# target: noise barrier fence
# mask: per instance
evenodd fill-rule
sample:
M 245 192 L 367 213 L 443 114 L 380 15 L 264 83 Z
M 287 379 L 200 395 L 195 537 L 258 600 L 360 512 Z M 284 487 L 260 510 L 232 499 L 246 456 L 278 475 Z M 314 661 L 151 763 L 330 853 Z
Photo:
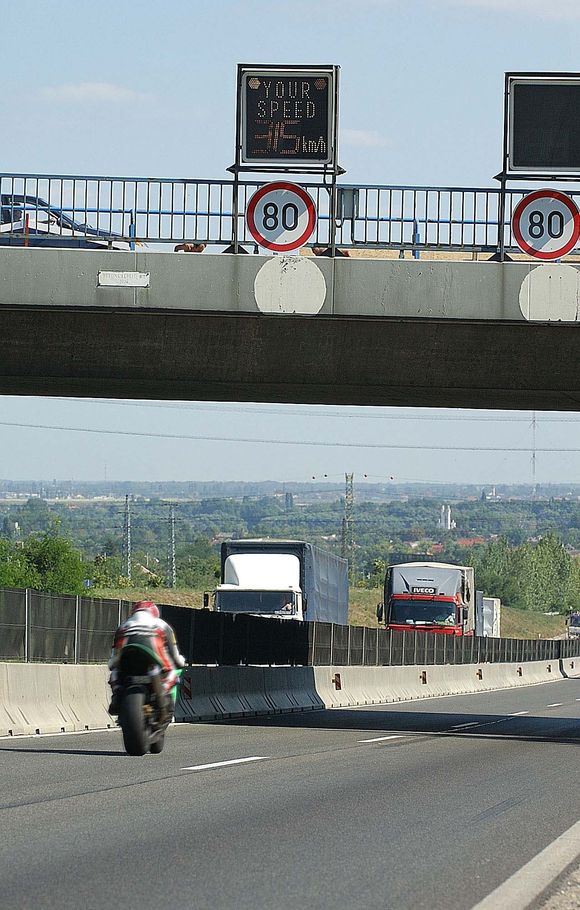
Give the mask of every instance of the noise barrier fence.
M 580 655 L 580 640 L 527 640 L 462 637 L 411 630 L 407 632 L 325 623 L 260 618 L 246 614 L 230 614 L 170 605 L 160 605 L 161 615 L 175 630 L 180 650 L 189 664 L 232 666 L 392 666 L 489 663 L 513 663 L 564 659 Z M 128 614 L 131 605 L 128 601 L 99 599 L 80 596 L 46 594 L 31 590 L 0 588 L 0 661 L 70 663 L 103 663 L 108 659 L 115 629 Z

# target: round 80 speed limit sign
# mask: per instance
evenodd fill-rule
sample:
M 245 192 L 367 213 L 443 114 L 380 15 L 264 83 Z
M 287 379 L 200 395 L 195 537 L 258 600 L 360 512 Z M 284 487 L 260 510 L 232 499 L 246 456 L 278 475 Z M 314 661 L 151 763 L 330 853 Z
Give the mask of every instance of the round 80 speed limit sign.
M 316 210 L 314 201 L 302 187 L 288 182 L 281 181 L 268 184 L 257 190 L 249 201 L 246 214 L 248 228 L 256 243 L 265 248 L 278 252 L 285 252 L 297 249 L 306 243 L 314 231 L 316 223 Z
M 513 214 L 512 221 L 513 236 L 521 250 L 537 259 L 552 260 L 563 257 L 575 247 L 580 237 L 580 211 L 572 199 L 558 190 L 544 189 L 528 194 L 519 202 Z

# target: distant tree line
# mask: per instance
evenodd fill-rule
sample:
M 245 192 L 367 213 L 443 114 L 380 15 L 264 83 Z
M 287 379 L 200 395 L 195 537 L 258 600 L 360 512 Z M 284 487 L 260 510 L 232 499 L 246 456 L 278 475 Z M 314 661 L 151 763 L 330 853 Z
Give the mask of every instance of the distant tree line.
M 503 604 L 526 610 L 563 613 L 580 609 L 580 562 L 569 555 L 558 536 L 551 532 L 536 542 L 529 542 L 513 548 L 504 536 L 484 546 L 478 546 L 468 552 L 466 564 L 474 565 L 476 586 L 487 595 L 500 597 Z
M 355 503 L 353 560 L 357 585 L 372 588 L 382 586 L 387 563 L 436 552 L 436 559 L 475 565 L 477 587 L 519 609 L 547 611 L 580 608 L 578 562 L 567 550 L 580 546 L 580 502 L 569 500 L 517 501 L 493 502 L 477 499 L 452 504 L 456 528 L 449 532 L 438 527 L 441 503 L 426 497 L 406 501 Z M 34 497 L 24 504 L 0 506 L 0 586 L 31 586 L 61 593 L 81 593 L 86 582 L 99 589 L 129 586 L 122 551 L 123 508 L 121 503 L 49 503 Z M 271 495 L 238 499 L 215 498 L 175 504 L 177 587 L 200 591 L 213 587 L 219 574 L 219 541 L 225 536 L 255 536 L 306 539 L 338 554 L 341 549 L 341 527 L 344 505 L 341 499 L 303 504 L 292 498 Z M 167 583 L 168 568 L 169 506 L 163 500 L 137 501 L 132 508 L 133 582 L 138 587 L 159 587 Z M 461 544 L 462 538 L 486 538 L 486 544 L 470 547 Z

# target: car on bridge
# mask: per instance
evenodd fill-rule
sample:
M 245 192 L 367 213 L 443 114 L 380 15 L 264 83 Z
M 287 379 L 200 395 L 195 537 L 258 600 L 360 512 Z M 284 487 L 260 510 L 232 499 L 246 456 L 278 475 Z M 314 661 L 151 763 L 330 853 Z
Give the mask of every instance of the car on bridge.
M 100 228 L 74 221 L 63 210 L 36 196 L 10 193 L 0 195 L 0 246 L 55 247 L 65 248 L 129 250 L 132 246 L 120 234 Z

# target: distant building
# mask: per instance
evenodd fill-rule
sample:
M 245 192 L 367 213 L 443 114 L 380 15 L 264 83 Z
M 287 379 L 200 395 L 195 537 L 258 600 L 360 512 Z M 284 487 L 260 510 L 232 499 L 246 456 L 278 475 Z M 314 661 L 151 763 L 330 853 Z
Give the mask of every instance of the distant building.
M 452 518 L 451 509 L 451 505 L 442 505 L 441 507 L 440 516 L 437 523 L 439 527 L 446 531 L 452 530 L 456 528 L 456 522 Z

